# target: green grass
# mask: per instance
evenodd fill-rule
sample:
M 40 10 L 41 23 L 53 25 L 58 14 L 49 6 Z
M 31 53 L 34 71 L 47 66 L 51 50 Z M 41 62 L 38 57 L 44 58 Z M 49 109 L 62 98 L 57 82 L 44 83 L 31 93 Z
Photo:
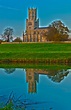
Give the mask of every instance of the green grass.
M 37 69 L 43 69 L 52 70 L 56 70 L 69 69 L 71 68 L 71 65 L 59 64 L 53 64 L 55 65 L 51 64 L 50 65 L 46 64 L 42 63 L 44 64 L 30 64 L 16 63 L 8 63 L 10 64 L 4 63 L 6 64 L 2 63 L 4 64 L 0 64 L 0 68 L 21 68 L 26 69 L 30 68 Z
M 65 43 L 57 43 L 59 44 L 55 43 L 57 44 L 53 43 L 52 44 L 48 43 L 25 43 L 23 44 L 1 44 L 0 47 L 0 60 L 5 59 L 17 59 L 15 60 L 20 59 L 64 59 L 71 58 L 71 44 Z

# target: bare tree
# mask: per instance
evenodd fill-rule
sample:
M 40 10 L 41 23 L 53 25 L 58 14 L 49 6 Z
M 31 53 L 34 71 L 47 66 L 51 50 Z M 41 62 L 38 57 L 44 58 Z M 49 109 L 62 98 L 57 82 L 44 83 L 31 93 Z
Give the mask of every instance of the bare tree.
M 13 29 L 9 27 L 7 27 L 4 31 L 3 35 L 2 36 L 5 41 L 9 42 L 11 42 L 9 41 L 13 39 L 12 35 L 13 33 Z

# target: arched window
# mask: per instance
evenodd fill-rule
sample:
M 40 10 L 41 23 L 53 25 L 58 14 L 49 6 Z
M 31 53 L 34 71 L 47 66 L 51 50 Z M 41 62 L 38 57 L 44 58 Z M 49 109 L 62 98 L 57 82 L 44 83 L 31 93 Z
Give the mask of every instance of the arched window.
M 28 25 L 32 25 L 31 21 L 30 23 L 29 21 Z

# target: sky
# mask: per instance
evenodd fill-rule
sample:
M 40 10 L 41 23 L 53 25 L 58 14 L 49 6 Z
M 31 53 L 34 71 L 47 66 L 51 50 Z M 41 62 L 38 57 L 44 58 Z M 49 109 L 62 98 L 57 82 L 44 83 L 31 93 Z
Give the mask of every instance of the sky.
M 70 30 L 71 28 L 71 0 L 0 0 L 0 34 L 2 34 L 5 28 L 8 27 L 12 27 L 14 29 L 14 33 L 13 33 L 15 37 L 21 37 L 23 32 L 24 30 L 25 32 L 26 23 L 26 19 L 28 14 L 27 11 L 28 13 L 28 8 L 37 8 L 38 12 L 38 17 L 40 21 L 40 26 L 49 26 L 47 25 L 51 24 L 52 21 L 57 20 L 61 20 L 63 21 L 65 25 L 69 27 Z

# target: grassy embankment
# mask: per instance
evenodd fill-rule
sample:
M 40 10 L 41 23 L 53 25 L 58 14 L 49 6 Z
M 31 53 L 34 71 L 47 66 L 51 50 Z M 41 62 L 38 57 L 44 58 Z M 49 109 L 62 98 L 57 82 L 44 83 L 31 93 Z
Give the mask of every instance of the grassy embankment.
M 22 64 L 22 62 L 37 63 L 71 63 L 71 44 L 65 43 L 51 43 L 53 44 L 49 43 L 26 43 L 22 44 L 1 44 L 0 47 L 0 62 L 7 62 L 5 63 L 11 62 L 15 62 L 13 63 L 17 62 L 21 62 Z

